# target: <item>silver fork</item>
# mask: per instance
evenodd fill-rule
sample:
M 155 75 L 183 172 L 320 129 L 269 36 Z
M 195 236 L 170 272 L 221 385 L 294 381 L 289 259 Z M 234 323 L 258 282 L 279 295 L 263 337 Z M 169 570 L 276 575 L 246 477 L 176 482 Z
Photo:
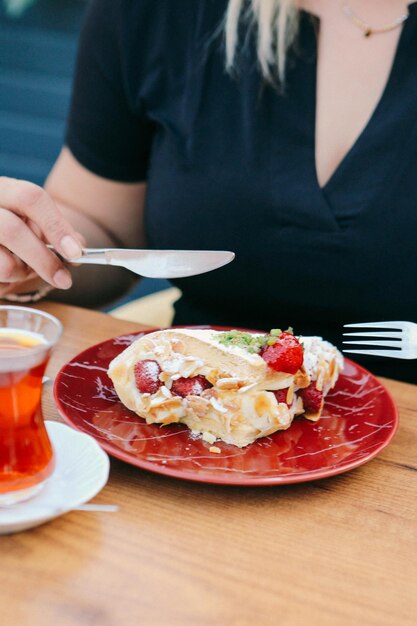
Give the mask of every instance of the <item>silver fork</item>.
M 344 337 L 357 337 L 361 339 L 353 341 L 343 341 L 344 344 L 368 346 L 373 346 L 383 348 L 392 348 L 388 350 L 380 349 L 343 349 L 343 352 L 404 359 L 417 359 L 417 324 L 412 322 L 402 321 L 388 321 L 386 322 L 377 322 L 350 324 L 343 325 L 346 328 L 359 328 L 368 329 L 358 332 L 350 332 L 344 333 Z M 392 329 L 390 330 L 379 331 L 372 329 Z M 367 340 L 372 337 L 376 339 Z

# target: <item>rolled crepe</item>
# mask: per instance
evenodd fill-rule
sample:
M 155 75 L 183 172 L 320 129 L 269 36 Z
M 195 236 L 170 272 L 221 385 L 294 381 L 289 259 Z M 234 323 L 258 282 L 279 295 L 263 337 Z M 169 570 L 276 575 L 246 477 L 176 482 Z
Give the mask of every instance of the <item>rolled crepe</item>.
M 168 329 L 147 334 L 135 341 L 110 363 L 108 373 L 123 404 L 150 424 L 162 424 L 183 423 L 189 427 L 193 434 L 201 436 L 210 443 L 220 440 L 242 448 L 259 438 L 289 427 L 295 416 L 306 412 L 300 390 L 308 388 L 312 384 L 319 386 L 324 395 L 333 386 L 343 365 L 343 359 L 334 347 L 318 338 L 312 338 L 305 344 L 304 357 L 308 367 L 303 366 L 294 374 L 274 371 L 259 354 L 239 345 L 225 345 L 220 340 L 221 332 L 212 330 L 180 329 Z M 150 372 L 156 367 L 160 386 L 154 393 L 143 392 L 138 389 L 135 371 L 136 365 L 142 361 L 152 361 Z M 204 377 L 207 388 L 196 394 L 192 393 L 184 397 L 175 393 L 176 381 L 197 377 Z M 321 410 L 305 415 L 311 419 L 316 419 Z M 317 356 L 323 343 L 326 348 L 322 357 Z M 306 349 L 312 350 L 313 356 L 306 359 Z

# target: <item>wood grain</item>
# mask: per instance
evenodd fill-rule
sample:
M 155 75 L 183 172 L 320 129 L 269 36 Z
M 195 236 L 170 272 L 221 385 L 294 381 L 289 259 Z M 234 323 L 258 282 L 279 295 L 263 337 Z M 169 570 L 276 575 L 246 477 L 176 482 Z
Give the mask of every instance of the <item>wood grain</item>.
M 349 473 L 325 480 L 298 486 L 252 488 L 224 487 L 190 483 L 155 475 L 112 460 L 110 482 L 94 501 L 119 504 L 119 514 L 74 512 L 26 533 L 0 538 L 0 625 L 5 626 L 131 626 L 253 626 L 355 625 L 368 626 L 415 626 L 417 617 L 417 387 L 393 381 L 384 381 L 396 400 L 401 415 L 400 429 L 391 445 L 375 460 Z M 96 312 L 48 303 L 41 306 L 61 319 L 66 331 L 50 363 L 49 374 L 54 376 L 59 367 L 83 348 L 108 338 L 140 327 Z M 59 419 L 48 388 L 43 402 L 47 419 Z

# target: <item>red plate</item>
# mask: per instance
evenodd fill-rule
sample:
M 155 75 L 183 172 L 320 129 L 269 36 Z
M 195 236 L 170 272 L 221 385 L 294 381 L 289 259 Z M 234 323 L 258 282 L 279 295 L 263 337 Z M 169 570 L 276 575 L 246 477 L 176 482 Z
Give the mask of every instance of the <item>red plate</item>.
M 158 473 L 189 480 L 210 483 L 254 486 L 303 482 L 332 476 L 360 466 L 376 456 L 392 440 L 398 425 L 398 414 L 392 398 L 384 386 L 370 372 L 346 358 L 345 369 L 333 391 L 327 397 L 322 418 L 315 423 L 297 417 L 289 429 L 261 439 L 242 449 L 221 442 L 216 444 L 221 450 L 220 454 L 209 453 L 210 445 L 200 439 L 193 437 L 186 426 L 174 425 L 163 427 L 148 424 L 121 404 L 106 373 L 110 361 L 144 332 L 117 337 L 91 347 L 75 357 L 61 369 L 56 379 L 54 390 L 56 403 L 64 420 L 76 428 L 93 436 L 109 454 L 135 466 Z

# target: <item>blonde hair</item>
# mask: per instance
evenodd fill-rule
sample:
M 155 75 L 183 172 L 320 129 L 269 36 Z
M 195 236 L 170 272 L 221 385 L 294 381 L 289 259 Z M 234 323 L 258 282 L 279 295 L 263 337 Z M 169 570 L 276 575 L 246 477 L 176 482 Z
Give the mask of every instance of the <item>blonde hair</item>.
M 257 56 L 262 74 L 267 81 L 272 82 L 277 80 L 281 85 L 284 83 L 285 75 L 286 58 L 288 50 L 294 42 L 298 29 L 298 21 L 299 11 L 294 0 L 229 0 L 225 20 L 226 68 L 230 73 L 235 68 L 239 41 L 239 26 L 242 21 L 255 26 L 257 34 Z

